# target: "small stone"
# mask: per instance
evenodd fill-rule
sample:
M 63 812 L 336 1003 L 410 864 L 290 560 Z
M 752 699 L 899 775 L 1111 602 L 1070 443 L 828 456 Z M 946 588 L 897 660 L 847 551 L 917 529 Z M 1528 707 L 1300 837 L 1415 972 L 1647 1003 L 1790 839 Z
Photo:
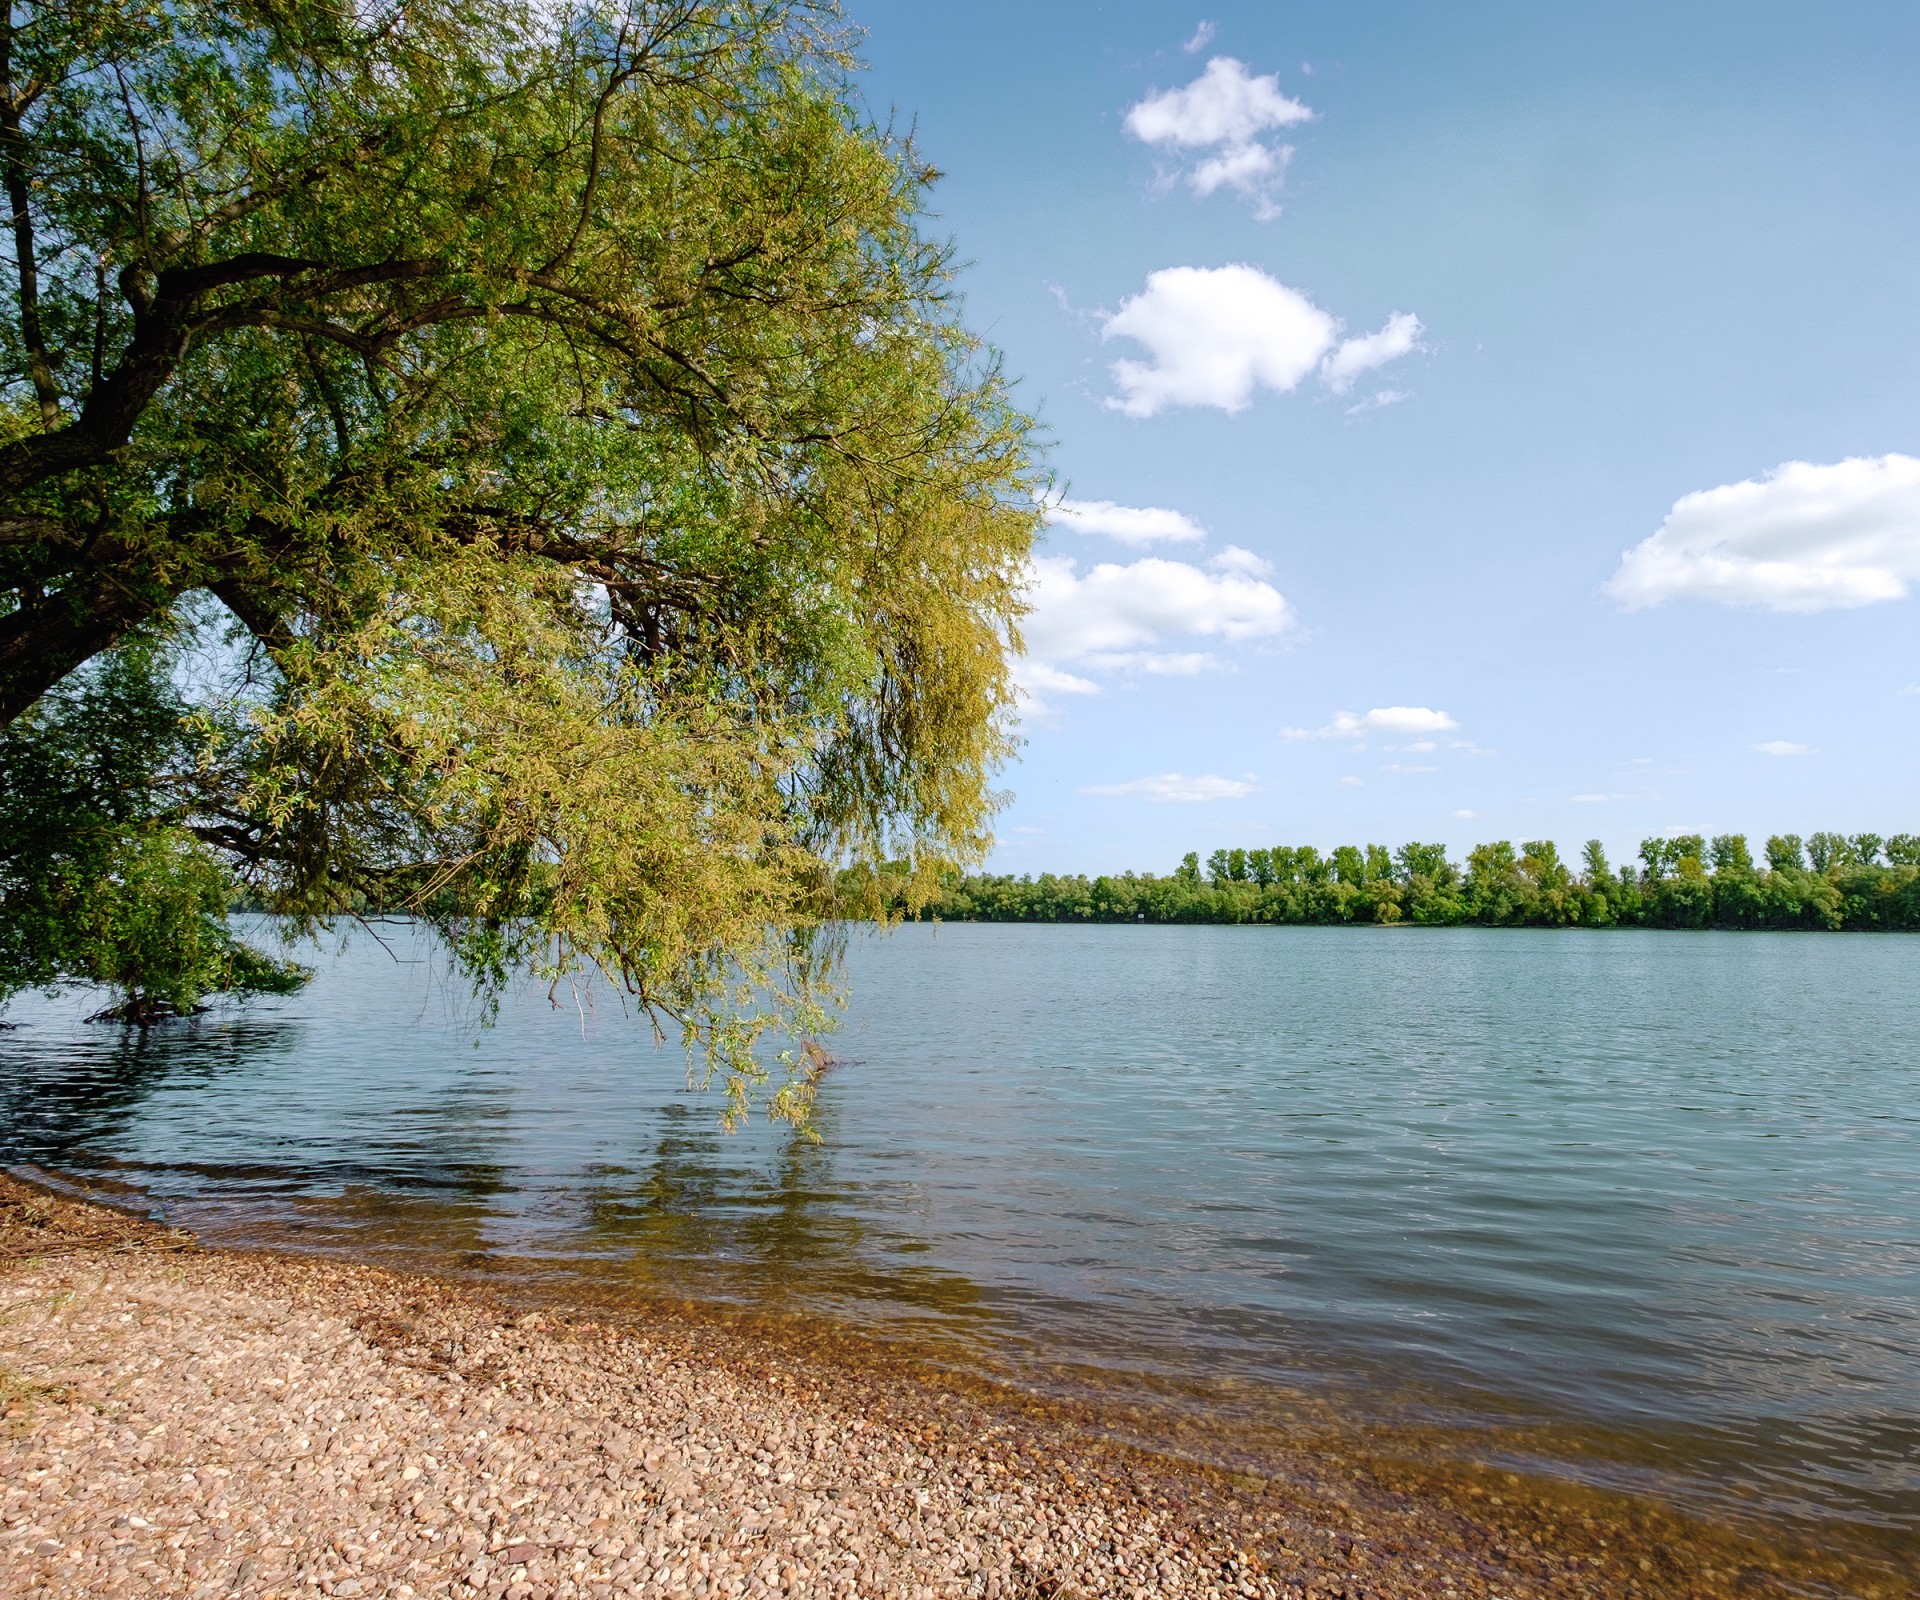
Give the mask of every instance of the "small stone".
M 1172 1465 L 1136 1485 L 1046 1422 L 997 1424 L 990 1400 L 965 1417 L 958 1396 L 917 1393 L 899 1374 L 807 1374 L 783 1360 L 770 1381 L 743 1387 L 726 1332 L 671 1324 L 643 1339 L 550 1312 L 539 1337 L 503 1338 L 517 1319 L 479 1297 L 336 1262 L 176 1253 L 140 1253 L 0 1263 L 0 1300 L 63 1308 L 0 1318 L 0 1367 L 44 1387 L 83 1385 L 116 1398 L 101 1422 L 40 1412 L 0 1432 L 0 1596 L 272 1595 L 278 1600 L 490 1600 L 645 1595 L 853 1600 L 855 1596 L 1085 1597 L 1089 1600 L 1297 1600 L 1304 1595 L 1435 1600 L 1442 1594 L 1491 1598 L 1449 1525 L 1411 1495 L 1402 1510 L 1343 1480 L 1341 1531 L 1300 1525 L 1289 1473 L 1257 1462 L 1203 1484 Z M 1537 1531 L 1515 1554 L 1554 1562 L 1556 1600 L 1619 1600 L 1623 1586 Z M 1248 1489 L 1286 1522 L 1251 1540 Z M 1658 1553 L 1622 1530 L 1616 1569 Z M 1364 1588 L 1338 1568 L 1369 1538 Z M 454 1375 L 419 1361 L 451 1350 L 471 1369 Z M 1308 1476 L 1332 1486 L 1334 1458 L 1319 1458 Z M 12 1182 L 0 1173 L 0 1235 Z M 116 1320 L 137 1299 L 138 1327 Z M 160 1529 L 130 1508 L 154 1505 Z M 1654 1587 L 1654 1562 L 1634 1590 Z M 1503 1498 L 1529 1504 L 1517 1483 Z

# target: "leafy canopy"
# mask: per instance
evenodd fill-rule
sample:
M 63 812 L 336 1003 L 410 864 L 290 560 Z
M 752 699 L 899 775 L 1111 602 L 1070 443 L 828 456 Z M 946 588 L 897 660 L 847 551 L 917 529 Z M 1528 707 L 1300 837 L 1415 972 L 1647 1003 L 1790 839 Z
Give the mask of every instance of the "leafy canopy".
M 189 744 L 162 787 L 123 764 L 127 811 L 185 860 L 237 875 L 265 905 L 308 927 L 372 909 L 427 917 L 481 983 L 602 972 L 704 1049 L 743 1105 L 766 1028 L 817 1026 L 811 928 L 880 903 L 868 862 L 967 860 L 985 845 L 1011 694 L 1005 664 L 1035 525 L 1032 430 L 950 299 L 950 259 L 922 228 L 929 168 L 857 109 L 843 31 L 830 7 L 805 0 L 383 3 L 15 3 L 0 26 L 0 155 L 13 223 L 0 328 L 0 725 L 36 748 L 84 738 L 86 696 L 127 690 L 101 658 L 130 652 L 180 694 Z M 5 893 L 38 893 L 45 871 L 18 866 Z M 0 987 L 49 977 L 21 956 Z M 804 1115 L 804 1085 L 788 1084 L 775 1110 Z

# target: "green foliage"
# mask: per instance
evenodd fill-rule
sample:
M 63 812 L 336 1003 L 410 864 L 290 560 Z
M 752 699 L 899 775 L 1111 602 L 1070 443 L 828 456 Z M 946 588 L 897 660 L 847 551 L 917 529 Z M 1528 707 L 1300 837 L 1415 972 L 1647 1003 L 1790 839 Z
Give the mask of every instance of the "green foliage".
M 210 994 L 286 993 L 305 982 L 304 970 L 265 955 L 233 936 L 226 914 L 236 887 L 231 873 L 210 849 L 168 813 L 167 800 L 193 762 L 186 717 L 166 676 L 167 656 L 152 641 L 138 640 L 65 684 L 0 734 L 0 1001 L 22 986 L 103 985 L 118 996 L 109 1014 L 138 1024 L 192 1012 Z
M 1799 835 L 1787 834 L 1770 836 L 1766 845 L 1766 853 L 1770 870 L 1777 872 L 1803 869 L 1806 865 L 1803 841 Z
M 979 921 L 1324 924 L 1358 923 L 1530 927 L 1617 927 L 1920 931 L 1920 837 L 1898 833 L 1884 843 L 1888 865 L 1863 865 L 1859 842 L 1822 872 L 1809 872 L 1793 835 L 1768 840 L 1769 871 L 1756 871 L 1744 836 L 1653 838 L 1641 844 L 1642 870 L 1612 871 L 1600 841 L 1588 841 L 1577 876 L 1551 841 L 1493 842 L 1473 848 L 1462 872 L 1439 845 L 1340 847 L 1325 859 L 1311 846 L 1247 851 L 1248 878 L 1219 873 L 1203 882 L 1194 852 L 1171 877 L 1132 873 L 1094 878 L 1042 874 L 1037 878 L 949 873 L 939 893 L 913 915 Z M 1213 858 L 1230 868 L 1234 852 L 1218 851 Z
M 1007 668 L 1041 485 L 1028 421 L 953 304 L 949 252 L 924 234 L 925 161 L 862 111 L 836 14 L 813 0 L 645 0 L 621 8 L 514 0 L 419 0 L 388 11 L 114 0 L 77 8 L 27 0 L 0 17 L 0 156 L 17 243 L 0 270 L 0 725 L 27 718 L 62 679 L 140 631 L 178 628 L 212 595 L 232 632 L 187 707 L 198 745 L 160 803 L 128 775 L 131 811 L 161 816 L 214 860 L 301 929 L 374 908 L 427 918 L 486 992 L 515 972 L 611 978 L 727 1078 L 735 1112 L 765 1076 L 754 1041 L 824 1026 L 821 926 L 920 898 L 941 866 L 976 860 L 987 839 L 1013 698 Z M 790 1074 L 774 1109 L 804 1119 L 806 1079 Z M 0 981 L 31 977 L 30 951 Z
M 1831 832 L 1817 832 L 1809 836 L 1807 843 L 1807 854 L 1815 872 L 1824 874 L 1832 868 L 1843 868 L 1859 864 L 1851 843 L 1845 836 Z
M 1735 872 L 1752 872 L 1753 862 L 1745 835 L 1720 835 L 1713 839 L 1710 847 L 1712 868 L 1716 873 Z

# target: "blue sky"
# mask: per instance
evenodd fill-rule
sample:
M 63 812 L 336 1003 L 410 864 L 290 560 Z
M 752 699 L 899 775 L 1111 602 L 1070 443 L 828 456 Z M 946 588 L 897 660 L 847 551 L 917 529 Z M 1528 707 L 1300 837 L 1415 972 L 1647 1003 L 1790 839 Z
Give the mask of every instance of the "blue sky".
M 1602 838 L 1618 856 L 1649 832 L 1920 830 L 1920 45 L 1920 10 L 1896 5 L 1375 3 L 1152 5 L 857 0 L 874 111 L 915 125 L 924 154 L 946 173 L 934 201 L 963 258 L 967 319 L 997 345 L 1047 429 L 1064 499 L 1035 573 L 1029 705 L 994 864 L 1005 870 L 1167 870 L 1186 849 L 1258 844 Z

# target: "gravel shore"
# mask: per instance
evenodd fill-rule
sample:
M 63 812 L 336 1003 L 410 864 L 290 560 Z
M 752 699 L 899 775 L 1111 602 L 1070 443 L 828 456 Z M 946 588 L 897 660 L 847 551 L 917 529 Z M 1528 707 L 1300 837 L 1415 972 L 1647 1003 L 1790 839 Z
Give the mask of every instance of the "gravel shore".
M 1903 1582 L 1807 1557 L 1792 1560 L 1613 1501 L 1516 1490 L 1513 1478 L 1437 1483 L 1346 1466 L 1240 1479 L 1118 1447 L 1016 1401 L 950 1389 L 939 1380 L 817 1358 L 679 1315 L 611 1323 L 590 1314 L 530 1311 L 481 1290 L 315 1258 L 203 1251 L 184 1235 L 0 1178 L 0 1596 L 604 1596 L 1211 1596 L 1482 1600 L 1539 1596 L 1911 1594 Z

